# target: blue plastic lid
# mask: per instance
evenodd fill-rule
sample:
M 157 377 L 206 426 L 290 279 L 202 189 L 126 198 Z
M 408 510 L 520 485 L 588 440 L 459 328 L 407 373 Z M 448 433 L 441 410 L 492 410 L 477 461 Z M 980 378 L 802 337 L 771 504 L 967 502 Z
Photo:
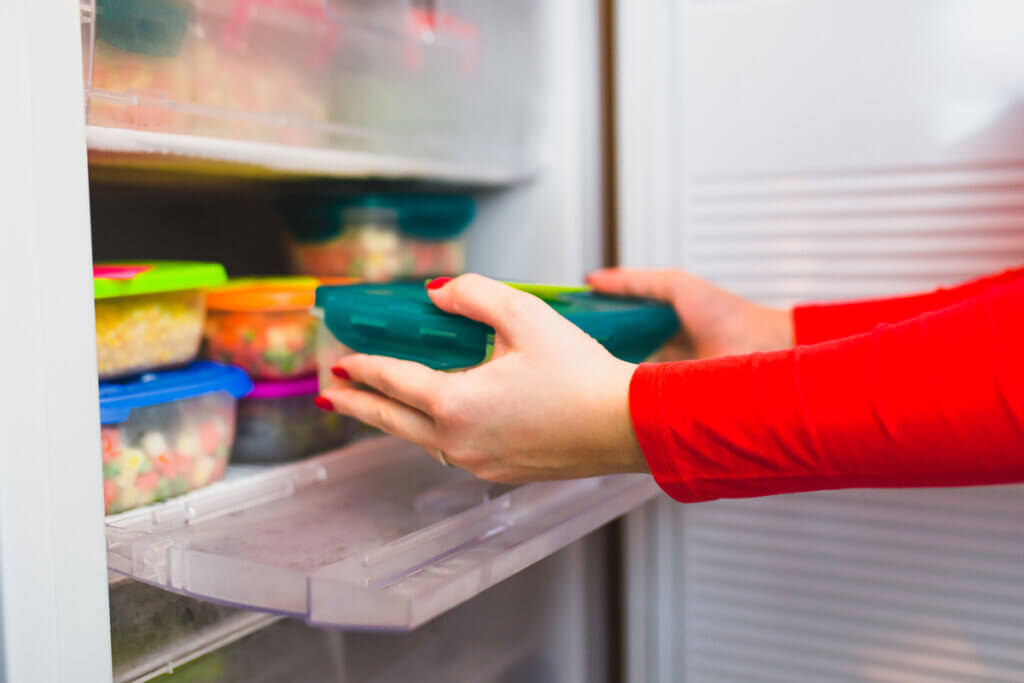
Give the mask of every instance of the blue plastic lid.
M 122 381 L 103 382 L 99 385 L 101 425 L 125 422 L 133 409 L 172 402 L 219 391 L 227 392 L 237 399 L 245 395 L 252 389 L 253 383 L 242 369 L 216 363 L 201 361 L 180 369 L 149 373 Z
M 422 283 L 390 283 L 329 286 L 317 288 L 316 304 L 323 312 L 325 325 L 340 342 L 357 352 L 388 356 L 418 362 L 435 369 L 455 369 L 475 366 L 486 359 L 494 331 L 482 323 L 441 311 L 430 300 Z M 630 362 L 643 362 L 679 331 L 679 320 L 671 306 L 650 300 L 604 296 L 590 292 L 567 292 L 545 300 L 551 307 L 607 348 L 613 355 Z
M 327 241 L 339 235 L 345 224 L 345 213 L 352 210 L 379 210 L 393 212 L 398 229 L 403 233 L 424 240 L 437 241 L 453 239 L 468 227 L 475 215 L 475 203 L 471 196 L 459 195 L 377 195 L 290 198 L 279 203 L 288 223 L 291 235 L 300 242 L 314 243 Z

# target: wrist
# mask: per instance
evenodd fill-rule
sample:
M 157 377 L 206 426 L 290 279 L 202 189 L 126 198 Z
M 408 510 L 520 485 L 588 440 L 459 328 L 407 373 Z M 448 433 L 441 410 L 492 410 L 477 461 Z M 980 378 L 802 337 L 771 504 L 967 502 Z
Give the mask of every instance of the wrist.
M 633 424 L 630 405 L 630 389 L 633 376 L 638 366 L 630 363 L 620 362 L 614 374 L 613 394 L 609 424 L 613 426 L 614 434 L 610 442 L 614 446 L 610 454 L 610 469 L 612 473 L 649 473 L 649 467 L 636 435 Z

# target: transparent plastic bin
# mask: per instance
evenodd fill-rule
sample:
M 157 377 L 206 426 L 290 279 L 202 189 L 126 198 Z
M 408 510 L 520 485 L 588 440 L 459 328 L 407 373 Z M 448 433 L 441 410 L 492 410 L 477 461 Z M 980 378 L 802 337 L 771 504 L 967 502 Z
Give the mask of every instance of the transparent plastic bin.
M 184 364 L 193 359 L 199 351 L 206 308 L 201 287 L 220 284 L 226 279 L 222 267 L 216 264 L 176 262 L 152 262 L 138 265 L 98 265 L 94 269 L 95 317 L 96 324 L 98 372 L 101 380 L 140 373 L 162 367 Z
M 479 163 L 506 168 L 536 167 L 539 160 L 539 139 L 549 97 L 544 84 L 543 3 L 538 0 L 510 3 L 478 3 L 467 0 L 240 0 L 85 0 L 82 13 L 88 122 L 94 125 L 252 141 Z
M 522 570 L 654 496 L 656 488 L 649 476 L 633 475 L 533 484 L 515 488 L 479 481 L 464 471 L 442 467 L 420 448 L 400 440 L 382 437 L 359 442 L 342 450 L 194 492 L 154 508 L 129 512 L 107 520 L 108 565 L 112 571 L 180 593 L 232 605 L 298 617 L 316 625 L 384 630 L 408 630 L 416 627 Z
M 127 683 L 144 680 L 161 672 L 177 669 L 186 662 L 202 654 L 272 625 L 276 620 L 274 616 L 226 607 L 181 596 L 122 578 L 109 586 L 110 624 L 114 683 Z
M 111 514 L 179 495 L 219 480 L 224 475 L 234 438 L 236 396 L 248 392 L 252 385 L 242 371 L 200 362 L 187 369 L 151 374 L 129 382 L 100 384 L 102 459 L 105 510 Z
M 319 391 L 316 376 L 294 380 L 255 383 L 253 391 L 239 402 L 236 435 L 232 456 L 233 461 L 262 464 L 276 463 L 299 459 L 338 448 L 352 439 L 359 429 L 358 424 L 351 418 L 317 408 L 313 402 Z

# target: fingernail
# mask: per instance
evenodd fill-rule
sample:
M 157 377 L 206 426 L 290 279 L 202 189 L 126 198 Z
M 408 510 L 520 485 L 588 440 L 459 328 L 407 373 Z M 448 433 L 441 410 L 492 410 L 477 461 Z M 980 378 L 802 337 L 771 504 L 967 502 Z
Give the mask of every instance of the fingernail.
M 344 380 L 349 380 L 350 376 L 348 372 L 343 368 L 339 367 L 332 367 L 331 372 L 338 378 Z
M 426 288 L 430 290 L 434 290 L 439 289 L 445 285 L 453 279 L 452 277 L 439 277 L 433 279 L 427 283 Z
M 327 411 L 333 411 L 334 407 L 331 401 L 325 397 L 321 396 L 317 396 L 313 401 L 316 406 L 321 409 Z

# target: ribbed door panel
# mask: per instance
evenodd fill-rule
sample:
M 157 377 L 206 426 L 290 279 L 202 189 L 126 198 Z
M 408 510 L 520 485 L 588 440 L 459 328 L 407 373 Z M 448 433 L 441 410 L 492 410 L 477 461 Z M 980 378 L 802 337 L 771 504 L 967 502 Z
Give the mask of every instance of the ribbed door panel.
M 690 269 L 750 297 L 777 302 L 879 295 L 899 291 L 911 291 L 954 282 L 1024 262 L 1024 192 L 1019 169 L 999 166 L 987 169 L 969 168 L 923 169 L 898 173 L 854 172 L 788 179 L 767 177 L 732 180 L 693 179 L 683 205 L 682 263 Z
M 853 491 L 722 502 L 688 507 L 682 514 L 684 550 L 683 605 L 686 681 L 760 680 L 1024 681 L 1024 490 L 1018 486 L 954 490 L 920 490 L 897 492 Z
M 775 303 L 864 297 L 921 291 L 1024 263 L 1024 3 L 1008 0 L 690 0 L 682 2 L 621 3 L 619 100 L 620 252 L 627 266 L 681 265 L 749 298 Z M 631 680 L 668 682 L 1024 681 L 1024 486 L 954 490 L 836 492 L 680 506 L 663 501 L 630 519 L 631 621 L 647 638 L 631 640 Z

